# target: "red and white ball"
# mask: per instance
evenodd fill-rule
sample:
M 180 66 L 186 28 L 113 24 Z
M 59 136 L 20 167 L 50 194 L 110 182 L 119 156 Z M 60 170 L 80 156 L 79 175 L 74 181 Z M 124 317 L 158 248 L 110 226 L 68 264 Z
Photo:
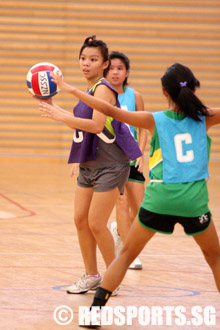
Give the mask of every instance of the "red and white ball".
M 39 98 L 46 99 L 51 97 L 55 95 L 60 91 L 56 83 L 52 81 L 52 77 L 50 75 L 51 71 L 52 72 L 56 73 L 57 71 L 62 77 L 62 74 L 59 68 L 53 64 L 51 63 L 45 62 L 41 62 L 43 63 L 34 64 L 36 65 L 32 66 L 28 72 L 26 80 L 29 91 L 35 96 Z

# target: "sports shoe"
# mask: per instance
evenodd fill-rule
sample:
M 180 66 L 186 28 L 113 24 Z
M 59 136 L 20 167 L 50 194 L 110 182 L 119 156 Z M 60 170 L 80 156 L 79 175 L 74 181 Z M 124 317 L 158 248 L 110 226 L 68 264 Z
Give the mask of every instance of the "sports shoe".
M 136 258 L 135 259 L 130 265 L 128 268 L 131 269 L 141 270 L 143 267 L 142 268 L 142 263 L 140 259 L 138 257 Z
M 102 310 L 100 307 L 96 306 L 92 306 L 89 308 L 88 306 L 88 310 L 86 310 L 83 316 L 83 318 L 80 318 L 79 325 L 81 327 L 87 328 L 91 328 L 96 329 L 101 327 L 101 316 Z M 93 314 L 93 308 L 95 308 L 95 314 Z
M 117 222 L 115 221 L 111 223 L 109 227 L 110 231 L 112 234 L 114 240 L 115 248 L 115 252 L 116 256 L 118 255 L 121 249 L 123 244 L 120 236 L 117 229 Z
M 86 292 L 90 290 L 94 290 L 101 284 L 102 280 L 100 273 L 99 273 L 96 275 L 87 275 L 84 271 L 82 277 L 71 286 L 68 287 L 67 292 L 67 293 L 72 294 L 86 293 Z

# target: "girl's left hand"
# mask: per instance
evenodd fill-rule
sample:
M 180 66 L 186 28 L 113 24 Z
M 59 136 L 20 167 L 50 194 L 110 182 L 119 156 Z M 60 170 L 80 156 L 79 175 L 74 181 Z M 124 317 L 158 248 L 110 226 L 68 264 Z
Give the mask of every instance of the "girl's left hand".
M 42 100 L 46 103 L 53 105 L 53 102 L 52 97 L 45 99 L 46 98 L 43 99 L 38 97 L 34 95 L 29 91 L 28 92 L 34 99 L 38 101 L 42 101 Z
M 63 77 L 57 72 L 55 73 L 51 72 L 50 75 L 52 77 L 52 81 L 56 83 L 58 87 L 61 91 L 70 92 L 71 92 L 72 88 L 72 86 L 64 82 Z
M 136 159 L 135 167 L 136 167 L 138 171 L 142 173 L 143 172 L 143 168 L 144 160 L 143 156 L 140 157 Z
M 39 110 L 44 113 L 40 116 L 44 117 L 47 117 L 57 121 L 62 121 L 63 117 L 63 112 L 56 107 L 43 101 L 44 102 L 40 102 L 39 106 Z

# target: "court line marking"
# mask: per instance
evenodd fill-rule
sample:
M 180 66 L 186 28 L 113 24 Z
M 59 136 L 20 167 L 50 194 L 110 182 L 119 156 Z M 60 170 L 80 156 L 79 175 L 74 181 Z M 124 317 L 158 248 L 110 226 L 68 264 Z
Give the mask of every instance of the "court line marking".
M 153 288 L 160 289 L 167 289 L 175 291 L 187 292 L 190 294 L 174 295 L 169 296 L 157 295 L 151 295 L 149 296 L 145 294 L 143 295 L 136 295 L 136 294 L 129 296 L 131 295 L 127 295 L 127 297 L 135 297 L 144 298 L 148 297 L 153 298 L 151 297 L 158 298 L 175 298 L 193 296 L 199 295 L 201 294 L 200 291 L 192 290 L 188 289 L 171 287 L 162 286 L 158 286 L 140 285 L 131 285 L 121 284 L 120 287 L 132 287 L 136 289 L 138 289 L 140 286 L 140 290 L 143 290 L 143 288 L 149 288 L 149 290 Z M 70 284 L 68 285 L 62 285 L 54 286 L 53 288 L 55 291 L 66 292 L 66 290 L 62 288 L 64 288 L 72 285 Z M 124 289 L 122 288 L 121 291 L 130 292 L 134 292 L 133 289 Z
M 5 195 L 1 193 L 0 192 L 0 196 L 4 199 L 6 199 L 6 200 L 20 209 L 26 212 L 28 212 L 28 214 L 23 215 L 14 217 L 14 215 L 11 219 L 14 218 L 12 219 L 17 218 L 15 219 L 22 218 L 36 215 L 37 213 L 33 211 L 26 208 L 20 204 L 16 202 L 10 198 Z M 10 218 L 6 218 L 6 219 L 10 219 Z M 5 218 L 2 218 L 0 219 L 4 219 Z
M 3 211 L 0 210 L 0 219 L 5 219 L 16 218 L 16 215 L 15 214 Z

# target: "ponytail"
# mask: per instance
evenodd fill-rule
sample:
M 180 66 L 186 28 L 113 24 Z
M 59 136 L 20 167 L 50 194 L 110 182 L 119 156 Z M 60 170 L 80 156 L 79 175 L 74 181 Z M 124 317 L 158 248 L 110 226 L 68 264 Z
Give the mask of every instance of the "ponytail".
M 87 37 L 84 42 L 84 45 L 92 41 L 96 40 L 96 35 L 92 35 L 88 37 Z
M 209 114 L 207 108 L 202 102 L 195 94 L 190 88 L 184 87 L 185 88 L 181 88 L 176 101 L 177 108 L 187 116 L 195 120 L 196 121 L 201 121 L 201 116 L 209 116 Z
M 162 85 L 167 92 L 175 103 L 176 105 L 177 111 L 183 113 L 187 116 L 197 121 L 201 121 L 201 116 L 210 116 L 206 106 L 202 102 L 195 94 L 195 90 L 200 87 L 200 83 L 189 68 L 178 63 L 175 63 L 168 69 L 161 79 Z

